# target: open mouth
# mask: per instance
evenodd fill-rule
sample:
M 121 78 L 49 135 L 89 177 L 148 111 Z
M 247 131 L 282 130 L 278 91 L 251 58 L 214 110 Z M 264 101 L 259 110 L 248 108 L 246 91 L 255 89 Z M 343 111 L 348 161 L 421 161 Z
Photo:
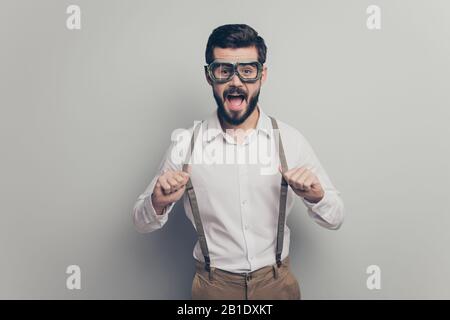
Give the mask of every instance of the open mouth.
M 245 104 L 243 103 L 245 99 L 245 97 L 244 95 L 234 94 L 229 94 L 231 95 L 227 95 L 226 100 L 228 103 L 229 108 L 232 110 L 241 110 L 244 106 Z

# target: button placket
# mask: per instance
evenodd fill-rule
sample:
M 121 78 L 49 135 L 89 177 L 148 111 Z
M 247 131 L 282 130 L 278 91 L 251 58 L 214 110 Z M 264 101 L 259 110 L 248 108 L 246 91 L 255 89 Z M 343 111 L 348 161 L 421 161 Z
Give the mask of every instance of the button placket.
M 247 237 L 248 232 L 250 229 L 249 222 L 249 218 L 248 198 L 249 186 L 248 173 L 248 169 L 247 165 L 240 165 L 240 182 L 241 206 L 242 220 L 244 231 L 244 235 L 246 239 L 247 251 L 247 256 L 250 266 L 252 265 L 254 256 L 254 246 L 252 242 L 250 237 Z

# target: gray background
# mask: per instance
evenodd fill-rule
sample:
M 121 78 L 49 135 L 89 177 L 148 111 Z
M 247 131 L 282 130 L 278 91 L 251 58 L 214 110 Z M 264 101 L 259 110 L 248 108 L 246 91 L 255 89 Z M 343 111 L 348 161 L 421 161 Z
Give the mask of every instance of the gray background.
M 449 145 L 450 2 L 446 0 L 422 1 L 349 1 L 117 1 L 10 1 L 0 0 L 0 142 L 1 146 L 0 187 L 0 298 L 56 298 L 61 299 L 98 298 L 189 299 L 193 270 L 192 250 L 196 237 L 179 202 L 163 229 L 145 236 L 136 232 L 131 221 L 133 204 L 152 178 L 175 128 L 188 127 L 217 108 L 202 71 L 205 45 L 212 28 L 225 23 L 248 23 L 261 33 L 268 45 L 268 78 L 260 99 L 263 110 L 296 127 L 307 137 L 344 200 L 347 218 L 339 232 L 322 229 L 308 218 L 302 203 L 298 200 L 288 222 L 292 230 L 291 257 L 304 299 L 450 298 L 449 211 L 450 154 Z M 366 7 L 374 3 L 382 8 L 382 30 L 370 32 L 366 27 Z M 82 269 L 82 290 L 66 290 L 66 266 L 77 263 Z M 82 30 L 70 32 L 66 27 L 67 5 L 79 4 L 82 11 Z M 366 289 L 366 267 L 372 264 L 381 266 L 382 289 L 374 292 Z

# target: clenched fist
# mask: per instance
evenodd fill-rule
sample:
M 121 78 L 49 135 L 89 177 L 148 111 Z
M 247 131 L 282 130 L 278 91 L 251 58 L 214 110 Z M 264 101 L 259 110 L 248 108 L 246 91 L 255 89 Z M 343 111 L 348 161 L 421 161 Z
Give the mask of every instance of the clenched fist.
M 186 188 L 186 185 L 189 179 L 189 174 L 182 171 L 178 171 L 168 170 L 161 175 L 158 179 L 156 183 L 151 197 L 153 206 L 158 214 L 162 214 L 165 207 L 169 205 L 174 202 L 178 201 L 183 195 Z
M 303 167 L 294 168 L 283 173 L 280 166 L 279 169 L 287 183 L 288 183 L 296 194 L 304 198 L 308 201 L 313 203 L 317 203 L 322 199 L 324 195 L 324 191 L 321 185 L 319 180 L 315 174 L 305 166 L 301 166 Z

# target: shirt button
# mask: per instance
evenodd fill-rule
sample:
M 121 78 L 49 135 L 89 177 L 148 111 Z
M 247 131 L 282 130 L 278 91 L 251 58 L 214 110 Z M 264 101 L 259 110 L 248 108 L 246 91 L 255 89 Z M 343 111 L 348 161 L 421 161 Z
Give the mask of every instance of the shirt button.
M 244 226 L 245 230 L 248 230 L 249 229 L 248 225 L 246 225 Z
M 243 200 L 242 203 L 242 205 L 245 205 L 247 201 L 245 200 Z

